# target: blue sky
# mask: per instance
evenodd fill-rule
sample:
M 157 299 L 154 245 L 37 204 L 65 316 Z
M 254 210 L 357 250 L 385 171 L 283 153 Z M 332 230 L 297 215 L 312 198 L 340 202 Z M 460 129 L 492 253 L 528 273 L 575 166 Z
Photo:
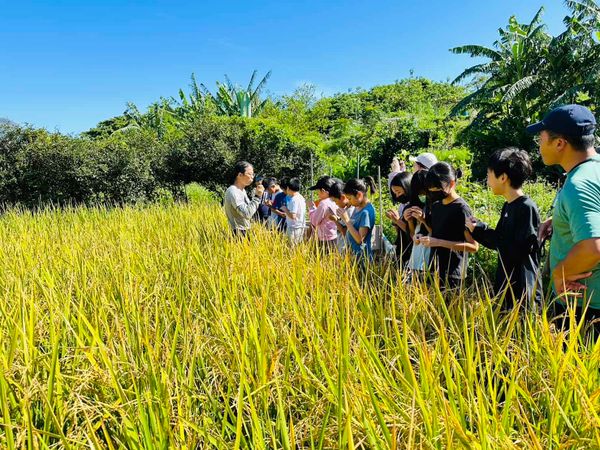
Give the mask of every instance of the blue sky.
M 93 127 L 99 121 L 122 113 L 126 102 L 131 101 L 143 108 L 161 96 L 175 96 L 180 88 L 187 88 L 191 72 L 210 88 L 227 73 L 235 83 L 246 84 L 253 70 L 258 69 L 260 74 L 273 70 L 267 91 L 273 96 L 290 93 L 302 83 L 312 83 L 325 95 L 358 87 L 367 88 L 407 77 L 412 69 L 415 75 L 440 80 L 452 79 L 473 62 L 466 56 L 450 54 L 448 48 L 465 44 L 490 45 L 496 38 L 498 28 L 504 26 L 513 13 L 523 22 L 530 20 L 544 0 L 380 1 L 219 1 L 82 1 L 60 0 L 41 2 L 0 0 L 0 117 L 68 133 L 77 133 Z M 568 13 L 560 0 L 545 0 L 545 18 L 551 33 L 562 31 L 562 18 Z

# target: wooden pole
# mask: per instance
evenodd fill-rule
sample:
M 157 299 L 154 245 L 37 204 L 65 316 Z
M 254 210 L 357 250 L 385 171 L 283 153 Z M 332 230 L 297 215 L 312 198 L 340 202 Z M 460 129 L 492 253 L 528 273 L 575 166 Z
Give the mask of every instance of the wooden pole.
M 381 227 L 380 242 L 380 249 L 383 254 L 384 250 L 383 243 L 384 243 L 383 238 L 383 197 L 381 177 L 381 168 L 382 167 L 378 166 L 378 179 L 379 201 L 379 214 L 380 212 L 379 222 Z

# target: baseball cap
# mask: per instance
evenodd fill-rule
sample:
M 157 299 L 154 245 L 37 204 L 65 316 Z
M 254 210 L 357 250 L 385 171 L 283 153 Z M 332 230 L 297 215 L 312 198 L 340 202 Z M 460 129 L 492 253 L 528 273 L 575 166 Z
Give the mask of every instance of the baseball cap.
M 329 191 L 331 187 L 332 187 L 336 180 L 333 178 L 329 176 L 324 176 L 320 178 L 319 179 L 315 185 L 309 188 L 309 190 L 315 190 L 324 189 L 325 191 Z
M 594 133 L 596 125 L 595 117 L 589 109 L 580 105 L 572 104 L 558 107 L 547 113 L 543 120 L 527 127 L 526 131 L 531 134 L 536 134 L 544 130 L 551 131 L 558 134 L 575 137 L 589 135 Z
M 437 158 L 433 153 L 425 152 L 427 153 L 422 153 L 420 154 L 416 157 L 410 156 L 409 159 L 412 162 L 416 162 L 420 164 L 426 168 L 429 169 L 435 164 L 438 162 Z

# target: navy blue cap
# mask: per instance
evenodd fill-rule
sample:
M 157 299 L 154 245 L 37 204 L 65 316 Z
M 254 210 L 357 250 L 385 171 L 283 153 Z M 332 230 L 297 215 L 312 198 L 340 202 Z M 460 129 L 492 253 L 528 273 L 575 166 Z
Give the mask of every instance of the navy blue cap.
M 539 122 L 526 127 L 526 131 L 531 134 L 536 134 L 544 130 L 551 131 L 555 133 L 575 137 L 589 135 L 594 133 L 596 125 L 595 117 L 589 109 L 580 105 L 573 104 L 558 107 L 552 110 Z

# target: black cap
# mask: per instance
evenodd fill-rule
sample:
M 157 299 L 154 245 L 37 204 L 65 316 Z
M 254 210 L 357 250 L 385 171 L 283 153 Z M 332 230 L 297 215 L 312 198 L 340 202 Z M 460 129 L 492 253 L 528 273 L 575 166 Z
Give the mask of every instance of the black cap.
M 559 134 L 576 137 L 590 135 L 594 133 L 596 125 L 595 117 L 589 109 L 580 105 L 573 104 L 559 107 L 552 110 L 545 116 L 543 120 L 527 127 L 526 131 L 531 134 L 536 134 L 544 130 L 547 130 Z
M 335 179 L 329 176 L 324 176 L 320 178 L 319 179 L 315 185 L 309 188 L 309 190 L 317 190 L 322 189 L 328 192 L 336 181 Z

